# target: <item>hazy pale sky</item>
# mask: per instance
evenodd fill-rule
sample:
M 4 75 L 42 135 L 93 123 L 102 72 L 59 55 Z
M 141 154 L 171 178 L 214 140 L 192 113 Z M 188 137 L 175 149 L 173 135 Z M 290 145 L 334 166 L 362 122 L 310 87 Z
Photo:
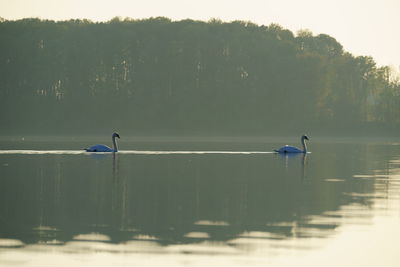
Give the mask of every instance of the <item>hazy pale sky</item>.
M 251 21 L 259 25 L 264 24 L 276 23 L 295 32 L 300 29 L 309 29 L 315 34 L 323 33 L 331 35 L 344 46 L 345 50 L 355 55 L 363 55 L 372 56 L 379 65 L 393 65 L 398 69 L 400 65 L 400 0 L 244 0 L 240 1 L 232 0 L 85 0 L 0 0 L 0 17 L 11 20 L 32 17 L 36 17 L 44 19 L 63 20 L 74 18 L 85 18 L 95 21 L 106 21 L 116 16 L 135 18 L 144 18 L 162 16 L 177 20 L 188 18 L 207 21 L 211 18 L 218 18 L 224 21 L 243 20 Z

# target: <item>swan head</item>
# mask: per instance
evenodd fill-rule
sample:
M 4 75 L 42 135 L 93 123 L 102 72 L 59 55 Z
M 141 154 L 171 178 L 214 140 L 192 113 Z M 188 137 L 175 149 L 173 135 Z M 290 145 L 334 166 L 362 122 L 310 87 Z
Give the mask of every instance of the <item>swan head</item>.
M 302 140 L 308 140 L 310 139 L 306 136 L 308 135 L 303 135 L 302 138 Z
M 118 133 L 113 133 L 112 136 L 113 138 L 118 137 L 116 138 L 120 138 L 120 137 Z

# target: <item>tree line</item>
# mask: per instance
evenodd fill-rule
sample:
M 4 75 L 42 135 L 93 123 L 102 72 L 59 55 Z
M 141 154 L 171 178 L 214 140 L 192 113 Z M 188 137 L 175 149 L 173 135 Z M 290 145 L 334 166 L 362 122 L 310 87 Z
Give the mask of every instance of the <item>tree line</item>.
M 378 67 L 373 58 L 366 56 L 354 56 L 343 49 L 342 45 L 331 36 L 324 34 L 314 35 L 310 31 L 304 30 L 294 33 L 276 24 L 266 26 L 244 21 L 224 22 L 214 19 L 207 22 L 190 20 L 172 21 L 166 17 L 138 20 L 116 18 L 110 21 L 96 23 L 86 20 L 53 21 L 36 19 L 27 19 L 12 21 L 0 19 L 0 134 L 23 133 L 109 133 L 116 130 L 133 134 L 234 134 L 248 134 L 252 135 L 311 132 L 356 132 L 364 129 L 380 131 L 400 129 L 400 81 L 396 80 L 387 66 Z

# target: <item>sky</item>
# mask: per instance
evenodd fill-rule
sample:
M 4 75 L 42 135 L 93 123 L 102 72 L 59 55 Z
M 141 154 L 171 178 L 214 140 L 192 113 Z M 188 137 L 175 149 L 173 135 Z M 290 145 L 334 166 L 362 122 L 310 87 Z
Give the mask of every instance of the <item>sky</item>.
M 324 33 L 333 37 L 344 46 L 345 50 L 356 56 L 372 56 L 379 66 L 390 66 L 400 69 L 400 0 L 280 0 L 149 0 L 10 0 L 0 0 L 0 17 L 9 20 L 13 20 L 32 17 L 55 20 L 81 19 L 85 18 L 94 21 L 107 21 L 117 16 L 139 19 L 162 16 L 175 20 L 190 19 L 207 21 L 212 18 L 217 18 L 227 22 L 235 20 L 251 21 L 259 25 L 268 25 L 272 23 L 276 23 L 296 33 L 299 29 L 307 29 L 316 34 Z

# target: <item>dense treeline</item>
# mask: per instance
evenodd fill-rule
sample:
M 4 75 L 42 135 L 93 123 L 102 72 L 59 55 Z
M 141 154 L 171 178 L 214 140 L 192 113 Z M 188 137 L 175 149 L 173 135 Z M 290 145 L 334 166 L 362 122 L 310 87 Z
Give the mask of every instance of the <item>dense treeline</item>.
M 0 134 L 17 133 L 109 133 L 115 129 L 134 134 L 258 134 L 339 130 L 345 133 L 361 129 L 398 129 L 400 124 L 400 83 L 392 78 L 388 67 L 377 67 L 373 59 L 365 56 L 356 57 L 343 50 L 343 46 L 333 38 L 324 34 L 315 36 L 308 31 L 301 31 L 296 34 L 277 25 L 261 26 L 241 21 L 226 23 L 216 20 L 206 22 L 187 20 L 175 22 L 165 18 L 155 18 L 143 20 L 116 19 L 104 23 L 95 23 L 84 20 L 75 20 L 58 22 L 29 19 L 14 21 L 0 20 Z

